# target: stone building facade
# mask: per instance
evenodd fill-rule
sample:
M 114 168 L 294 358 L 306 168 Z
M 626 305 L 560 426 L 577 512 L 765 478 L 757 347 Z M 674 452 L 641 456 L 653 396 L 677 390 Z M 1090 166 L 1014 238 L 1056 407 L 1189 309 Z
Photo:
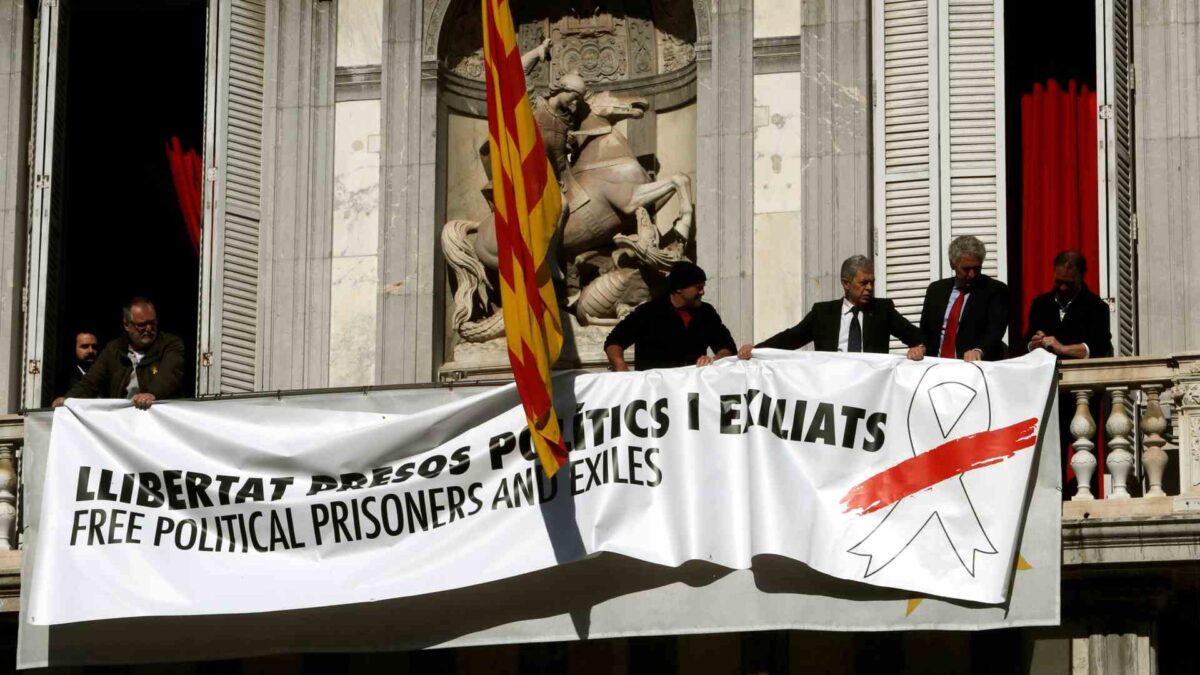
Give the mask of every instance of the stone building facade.
M 797 321 L 813 302 L 838 297 L 837 269 L 849 254 L 870 253 L 877 259 L 881 290 L 911 314 L 928 280 L 949 274 L 940 251 L 955 234 L 975 233 L 996 250 L 987 271 L 1008 277 L 1004 99 L 1005 5 L 999 0 L 514 0 L 522 46 L 554 39 L 557 56 L 531 76 L 531 87 L 543 87 L 568 70 L 578 70 L 593 88 L 645 99 L 645 114 L 614 124 L 654 178 L 685 175 L 695 202 L 690 255 L 709 272 L 708 295 L 740 343 L 761 339 Z M 446 222 L 487 217 L 480 146 L 486 139 L 477 3 L 469 0 L 207 0 L 203 235 L 194 359 L 197 395 L 441 382 L 504 376 L 498 354 L 464 344 L 452 323 L 454 281 L 439 243 Z M 1094 13 L 1101 117 L 1102 295 L 1112 300 L 1120 354 L 1158 356 L 1200 350 L 1200 276 L 1188 270 L 1200 253 L 1200 17 L 1194 3 L 1169 0 L 1096 0 Z M 1064 628 L 989 637 L 915 634 L 873 640 L 823 636 L 682 637 L 669 643 L 608 648 L 498 650 L 515 673 L 530 658 L 567 663 L 587 650 L 615 663 L 663 657 L 681 672 L 701 672 L 706 652 L 735 669 L 783 655 L 825 651 L 870 669 L 869 650 L 909 654 L 911 673 L 947 658 L 969 670 L 998 654 L 1013 654 L 1013 672 L 1153 672 L 1151 648 L 1180 638 L 1177 627 L 1155 623 L 1154 614 L 1168 604 L 1172 620 L 1195 622 L 1198 581 L 1194 566 L 1165 564 L 1146 576 L 1120 564 L 1096 573 L 1081 564 L 1065 572 Z M 55 84 L 72 66 L 55 58 L 74 0 L 6 0 L 0 7 L 0 335 L 0 405 L 13 414 L 47 402 L 46 368 L 56 336 L 56 200 L 64 198 L 55 167 Z M 680 216 L 679 195 L 652 214 L 660 231 Z M 1193 528 L 1173 545 L 1196 546 Z M 1195 657 L 1172 656 L 1161 672 Z M 1122 610 L 1104 608 L 1108 597 L 1120 598 Z

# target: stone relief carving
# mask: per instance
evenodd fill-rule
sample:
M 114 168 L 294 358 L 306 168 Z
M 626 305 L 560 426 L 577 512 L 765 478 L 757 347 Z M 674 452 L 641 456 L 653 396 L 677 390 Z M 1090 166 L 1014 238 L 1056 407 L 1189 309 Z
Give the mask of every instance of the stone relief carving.
M 1177 383 L 1173 388 L 1173 397 L 1180 406 L 1200 406 L 1200 383 Z
M 631 68 L 631 76 L 636 77 L 644 77 L 652 75 L 656 72 L 656 38 L 653 23 L 646 19 L 630 17 L 628 27 Z
M 561 20 L 551 23 L 549 37 L 558 48 L 558 58 L 551 63 L 552 76 L 556 79 L 564 73 L 579 72 L 586 80 L 594 82 L 610 82 L 626 78 L 626 18 L 601 11 L 599 7 L 593 6 L 583 10 L 590 10 L 590 15 L 580 16 L 566 16 Z
M 552 0 L 544 2 L 515 4 L 514 9 L 520 48 L 523 53 L 548 36 L 557 45 L 554 59 L 531 74 L 530 84 L 545 86 L 565 73 L 578 72 L 590 82 L 610 82 L 651 76 L 685 68 L 695 60 L 696 23 L 692 3 L 688 0 Z M 439 48 L 446 70 L 468 79 L 483 80 L 482 40 L 478 6 L 473 2 L 460 2 L 434 10 L 447 13 L 437 25 L 443 26 L 442 43 Z M 427 51 L 433 44 L 433 35 L 426 35 Z
M 445 25 L 452 27 L 443 40 L 443 50 L 445 66 L 452 72 L 466 78 L 477 80 L 484 80 L 484 64 L 482 50 L 482 23 L 478 3 L 462 2 L 454 5 L 445 18 Z
M 658 39 L 659 72 L 670 72 L 684 68 L 695 60 L 696 19 L 691 7 L 687 4 L 670 0 L 653 0 L 652 7 Z

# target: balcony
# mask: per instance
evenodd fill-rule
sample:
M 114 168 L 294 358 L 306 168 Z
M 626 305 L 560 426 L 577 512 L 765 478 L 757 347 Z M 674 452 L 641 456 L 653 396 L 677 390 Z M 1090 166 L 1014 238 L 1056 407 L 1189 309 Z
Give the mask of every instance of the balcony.
M 1063 508 L 1064 565 L 1179 561 L 1200 559 L 1200 353 L 1165 357 L 1135 357 L 1063 362 L 1060 373 L 1060 400 L 1075 406 L 1068 429 L 1061 430 L 1073 447 L 1070 463 L 1079 484 L 1065 496 Z M 1092 411 L 1101 409 L 1102 430 Z M 1087 480 L 1098 473 L 1101 481 Z
M 1060 402 L 1075 406 L 1069 427 L 1060 431 L 1073 448 L 1070 465 L 1080 480 L 1062 483 L 1073 488 L 1063 499 L 1063 566 L 1081 571 L 1100 565 L 1185 562 L 1200 559 L 1200 353 L 1165 357 L 1135 357 L 1063 362 L 1060 369 Z M 0 416 L 0 613 L 18 611 L 20 584 L 20 481 L 24 418 L 17 415 Z M 1099 411 L 1103 428 L 1099 428 L 1094 411 Z

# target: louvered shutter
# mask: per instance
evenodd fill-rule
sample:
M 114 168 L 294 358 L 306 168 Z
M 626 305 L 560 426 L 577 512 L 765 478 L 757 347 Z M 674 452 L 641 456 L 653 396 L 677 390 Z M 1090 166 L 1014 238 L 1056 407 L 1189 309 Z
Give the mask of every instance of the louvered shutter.
M 989 247 L 984 272 L 1002 279 L 1007 276 L 1004 176 L 1004 118 L 1002 32 L 1003 2 L 999 0 L 874 0 L 874 73 L 875 261 L 878 293 L 894 300 L 902 313 L 916 322 L 928 283 L 952 273 L 944 252 L 952 238 L 970 233 Z
M 28 409 L 46 406 L 52 397 L 56 374 L 53 366 L 63 351 L 58 318 L 62 309 L 59 302 L 62 278 L 60 271 L 62 217 L 65 188 L 64 153 L 60 146 L 65 136 L 68 27 L 66 0 L 42 0 L 39 9 L 38 31 L 35 37 L 37 60 L 36 80 L 33 87 L 34 109 L 30 186 L 30 221 L 25 299 L 24 373 L 22 403 Z
M 1101 104 L 1103 128 L 1108 141 L 1105 145 L 1108 175 L 1106 197 L 1108 227 L 1112 233 L 1107 239 L 1111 248 L 1110 294 L 1116 299 L 1115 347 L 1118 355 L 1133 355 L 1137 353 L 1136 260 L 1137 229 L 1134 207 L 1135 202 L 1133 166 L 1133 71 L 1131 2 L 1127 0 L 1104 0 L 1104 8 L 1109 42 L 1106 46 L 1106 72 L 1101 74 L 1107 88 L 1108 105 Z
M 984 262 L 984 273 L 1004 280 L 1007 276 L 1007 246 L 1004 191 L 1003 64 L 1001 54 L 1003 3 L 998 0 L 943 0 L 939 7 L 940 19 L 939 91 L 943 113 L 940 120 L 941 204 L 940 210 L 943 247 L 956 237 L 969 234 L 979 238 L 987 247 L 988 255 Z M 949 276 L 952 272 L 943 250 L 937 256 L 942 267 L 940 276 Z
M 259 285 L 265 34 L 265 0 L 213 0 L 210 4 L 207 89 L 206 93 L 205 204 L 200 337 L 201 365 L 198 394 L 245 392 L 259 389 L 261 368 Z
M 914 321 L 918 321 L 925 289 L 937 270 L 937 212 L 939 183 L 936 138 L 938 127 L 936 12 L 935 3 L 925 0 L 875 0 L 873 40 L 875 164 L 875 253 L 877 294 L 893 299 L 901 313 Z

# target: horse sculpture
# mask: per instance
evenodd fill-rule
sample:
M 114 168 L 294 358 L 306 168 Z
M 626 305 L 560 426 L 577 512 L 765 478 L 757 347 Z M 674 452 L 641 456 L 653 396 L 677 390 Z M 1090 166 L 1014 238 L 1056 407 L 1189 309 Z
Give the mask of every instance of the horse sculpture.
M 689 177 L 681 173 L 656 182 L 639 162 L 625 136 L 614 126 L 623 119 L 641 119 L 648 106 L 644 99 L 603 91 L 587 96 L 579 130 L 572 133 L 580 146 L 565 182 L 564 207 L 569 213 L 560 235 L 558 260 L 575 284 L 576 297 L 589 311 L 576 313 L 581 324 L 613 322 L 644 298 L 630 284 L 645 289 L 644 283 L 621 264 L 631 259 L 651 268 L 666 272 L 679 259 L 691 236 L 693 211 Z M 485 342 L 503 334 L 502 313 L 498 311 L 498 294 L 488 275 L 498 268 L 496 233 L 492 214 L 481 221 L 453 220 L 446 223 L 441 236 L 444 256 L 456 279 L 452 325 L 465 342 Z M 663 233 L 648 213 L 660 209 L 676 193 L 680 198 L 679 218 Z M 579 287 L 576 266 L 591 260 L 601 276 L 593 281 L 595 288 Z M 659 246 L 670 239 L 669 249 Z

